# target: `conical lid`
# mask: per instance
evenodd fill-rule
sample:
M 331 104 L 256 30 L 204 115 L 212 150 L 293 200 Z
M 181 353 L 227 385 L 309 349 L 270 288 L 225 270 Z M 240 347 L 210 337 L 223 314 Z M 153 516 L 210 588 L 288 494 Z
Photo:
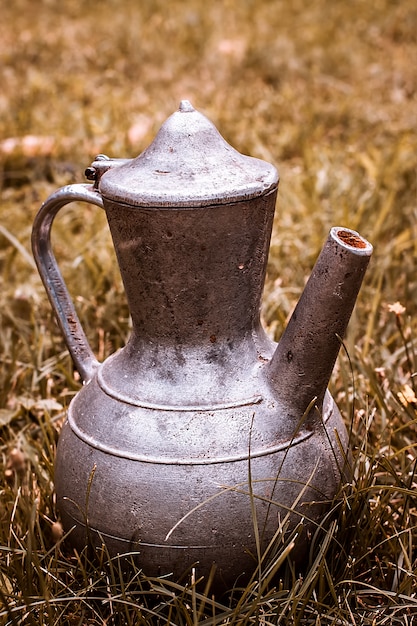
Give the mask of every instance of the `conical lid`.
M 140 207 L 196 207 L 228 203 L 256 197 L 273 190 L 278 185 L 278 174 L 276 168 L 265 161 L 242 155 L 226 142 L 211 122 L 203 115 L 194 109 L 188 101 L 184 100 L 180 104 L 179 110 L 168 118 L 149 147 L 136 158 L 126 162 L 121 166 L 109 169 L 101 178 L 99 188 L 102 196 L 112 201 Z

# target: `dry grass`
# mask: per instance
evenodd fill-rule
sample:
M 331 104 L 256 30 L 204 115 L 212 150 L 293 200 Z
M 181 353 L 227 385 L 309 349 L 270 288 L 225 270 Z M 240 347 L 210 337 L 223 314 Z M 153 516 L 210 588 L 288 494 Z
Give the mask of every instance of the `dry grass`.
M 221 2 L 151 0 L 91 3 L 17 0 L 3 7 L 0 28 L 0 66 L 2 75 L 0 133 L 1 222 L 0 227 L 0 441 L 2 460 L 0 527 L 0 624 L 370 624 L 412 624 L 417 618 L 416 420 L 417 416 L 417 171 L 416 102 L 417 10 L 414 0 L 342 1 L 225 0 Z M 56 521 L 52 479 L 55 445 L 65 409 L 79 385 L 51 314 L 30 254 L 29 237 L 34 215 L 42 200 L 59 185 L 83 181 L 83 170 L 99 151 L 115 156 L 136 156 L 152 139 L 160 124 L 186 98 L 209 117 L 238 150 L 271 161 L 280 168 L 281 187 L 264 300 L 264 320 L 271 333 L 278 339 L 331 225 L 342 225 L 356 229 L 374 244 L 375 252 L 332 382 L 332 390 L 352 430 L 356 476 L 334 503 L 336 518 L 302 579 L 287 568 L 276 585 L 259 579 L 225 603 L 206 597 L 193 586 L 146 579 L 137 570 L 127 578 L 116 563 L 103 556 L 99 566 L 65 548 Z M 129 330 L 128 315 L 103 216 L 96 208 L 72 206 L 62 213 L 55 227 L 54 247 L 87 333 L 101 359 L 121 345 Z

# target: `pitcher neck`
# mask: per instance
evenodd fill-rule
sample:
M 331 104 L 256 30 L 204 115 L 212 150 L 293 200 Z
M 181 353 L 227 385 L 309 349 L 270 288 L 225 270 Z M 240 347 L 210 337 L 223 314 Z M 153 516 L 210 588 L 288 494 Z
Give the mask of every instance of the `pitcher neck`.
M 121 206 L 105 201 L 105 206 L 131 314 L 134 340 L 157 342 L 166 345 L 230 345 L 252 335 L 259 326 L 259 314 L 275 205 L 276 190 L 258 198 L 225 205 L 186 209 L 182 208 L 154 209 Z

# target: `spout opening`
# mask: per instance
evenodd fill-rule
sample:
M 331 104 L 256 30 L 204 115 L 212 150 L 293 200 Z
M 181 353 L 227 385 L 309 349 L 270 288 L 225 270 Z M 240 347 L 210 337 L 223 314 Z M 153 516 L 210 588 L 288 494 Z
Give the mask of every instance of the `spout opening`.
M 344 248 L 358 255 L 365 256 L 370 256 L 373 250 L 373 246 L 368 241 L 355 231 L 344 227 L 333 227 L 331 230 L 331 236 L 333 240 Z

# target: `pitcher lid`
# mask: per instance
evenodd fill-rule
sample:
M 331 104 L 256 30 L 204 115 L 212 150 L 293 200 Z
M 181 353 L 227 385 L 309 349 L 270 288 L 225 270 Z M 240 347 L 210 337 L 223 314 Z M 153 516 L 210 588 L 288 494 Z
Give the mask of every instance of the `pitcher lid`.
M 122 165 L 108 169 L 101 178 L 99 185 L 100 192 L 104 198 L 132 206 L 149 207 L 199 207 L 217 204 L 224 204 L 249 199 L 266 194 L 277 187 L 279 178 L 276 168 L 263 160 L 243 155 L 228 144 L 215 127 L 204 115 L 195 110 L 189 101 L 182 100 L 179 109 L 167 119 L 160 129 L 153 142 L 136 158 L 124 161 Z

